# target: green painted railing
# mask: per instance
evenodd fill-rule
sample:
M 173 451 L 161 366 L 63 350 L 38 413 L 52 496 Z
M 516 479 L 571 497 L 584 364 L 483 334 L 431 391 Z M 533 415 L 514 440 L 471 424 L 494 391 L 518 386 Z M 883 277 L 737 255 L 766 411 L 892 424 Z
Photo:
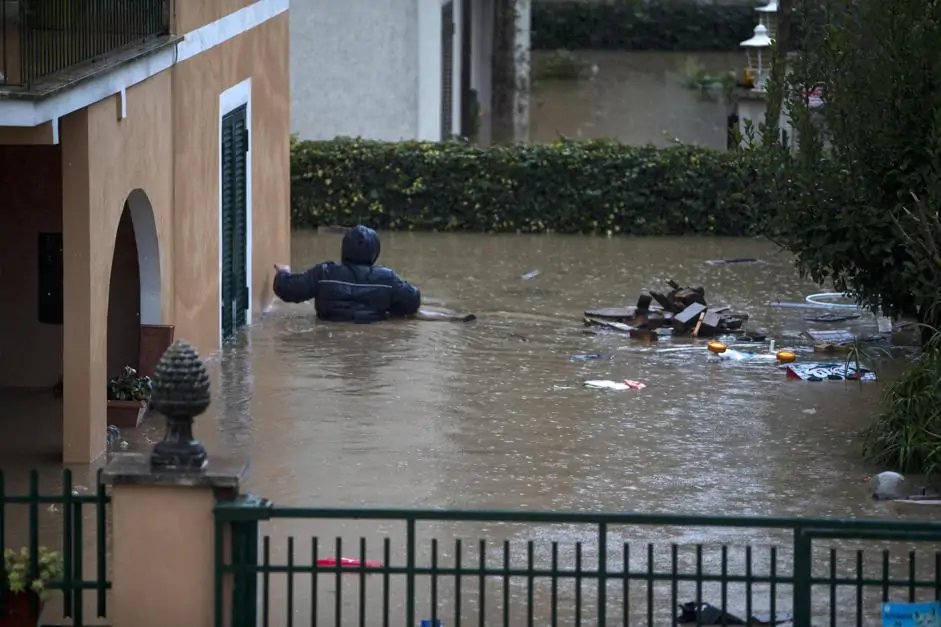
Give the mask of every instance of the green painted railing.
M 6 555 L 7 550 L 20 551 L 25 548 L 29 557 L 30 581 L 37 579 L 40 545 L 60 553 L 63 575 L 61 580 L 44 582 L 47 589 L 62 591 L 63 618 L 71 619 L 70 624 L 76 627 L 82 627 L 86 613 L 84 599 L 86 591 L 94 591 L 97 598 L 96 616 L 105 618 L 107 607 L 106 593 L 110 586 L 107 570 L 107 541 L 108 519 L 107 512 L 110 498 L 98 480 L 83 493 L 82 488 L 74 483 L 72 471 L 64 470 L 57 491 L 47 492 L 40 491 L 40 477 L 37 471 L 30 471 L 26 480 L 26 493 L 10 493 L 9 488 L 12 481 L 0 470 L 0 553 Z M 94 559 L 88 559 L 86 548 L 94 549 Z
M 36 82 L 78 65 L 94 61 L 110 53 L 145 43 L 170 33 L 170 9 L 169 0 L 20 0 L 0 3 L 0 86 L 10 86 L 32 88 Z
M 504 511 L 329 509 L 278 507 L 263 499 L 249 497 L 216 506 L 216 626 L 225 627 L 315 625 L 418 626 L 422 620 L 439 620 L 448 626 L 677 625 L 679 604 L 706 602 L 743 619 L 764 612 L 793 614 L 793 625 L 879 625 L 882 602 L 941 599 L 941 523 L 897 521 Z M 360 560 L 355 566 L 317 564 L 321 559 L 344 557 Z M 696 538 L 713 538 L 712 544 L 697 544 Z M 693 623 L 702 625 L 702 616 L 694 612 Z

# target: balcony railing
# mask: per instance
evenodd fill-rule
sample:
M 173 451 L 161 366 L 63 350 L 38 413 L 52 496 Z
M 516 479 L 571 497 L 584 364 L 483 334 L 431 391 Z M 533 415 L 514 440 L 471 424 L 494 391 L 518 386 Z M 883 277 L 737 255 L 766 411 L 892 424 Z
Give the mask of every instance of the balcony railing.
M 96 61 L 110 54 L 143 45 L 169 33 L 170 19 L 169 0 L 0 0 L 0 87 L 18 87 L 30 90 L 38 83 L 77 66 L 88 66 L 90 71 Z

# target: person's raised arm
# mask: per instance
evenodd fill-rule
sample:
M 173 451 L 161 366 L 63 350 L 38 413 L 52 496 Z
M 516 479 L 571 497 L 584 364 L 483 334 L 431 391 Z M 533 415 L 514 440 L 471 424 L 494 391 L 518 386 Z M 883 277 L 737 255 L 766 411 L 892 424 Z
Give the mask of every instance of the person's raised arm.
M 396 275 L 393 280 L 390 313 L 393 317 L 399 317 L 411 315 L 417 313 L 421 305 L 421 295 L 418 289 Z
M 276 273 L 273 285 L 273 293 L 283 301 L 291 303 L 302 303 L 315 298 L 323 270 L 320 263 L 303 273 L 293 274 L 288 266 L 275 264 Z

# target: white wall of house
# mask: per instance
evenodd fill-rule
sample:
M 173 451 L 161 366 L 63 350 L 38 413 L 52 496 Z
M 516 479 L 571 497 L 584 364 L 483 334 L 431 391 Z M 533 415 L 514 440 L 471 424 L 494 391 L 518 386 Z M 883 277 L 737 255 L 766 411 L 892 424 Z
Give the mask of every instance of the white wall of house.
M 291 7 L 292 129 L 303 139 L 329 139 L 339 136 L 357 136 L 381 140 L 423 139 L 435 141 L 441 139 L 441 98 L 442 83 L 441 52 L 442 0 L 295 0 Z M 460 128 L 461 18 L 460 2 L 469 0 L 454 0 L 455 29 L 453 59 L 454 93 L 452 110 L 455 132 Z

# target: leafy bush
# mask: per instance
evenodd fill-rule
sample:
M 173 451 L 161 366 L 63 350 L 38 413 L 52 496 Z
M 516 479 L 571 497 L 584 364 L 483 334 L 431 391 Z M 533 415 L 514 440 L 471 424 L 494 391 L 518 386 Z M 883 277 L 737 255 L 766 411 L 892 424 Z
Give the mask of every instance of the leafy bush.
M 883 396 L 881 410 L 877 418 L 865 431 L 864 453 L 870 461 L 903 472 L 914 472 L 936 477 L 941 473 L 941 337 L 935 332 L 919 358 L 896 380 L 887 387 Z
M 552 0 L 532 3 L 532 49 L 585 49 L 651 51 L 717 51 L 726 52 L 739 50 L 739 43 L 750 36 L 757 23 L 757 15 L 753 6 L 702 5 L 694 2 L 660 2 L 647 4 L 637 0 L 588 1 L 584 0 Z
M 552 52 L 549 56 L 533 67 L 532 73 L 534 80 L 576 80 L 586 77 L 589 73 L 589 66 L 587 62 L 576 54 L 568 50 L 560 49 Z
M 831 282 L 835 290 L 852 292 L 863 304 L 891 315 L 915 315 L 930 327 L 941 327 L 941 309 L 933 306 L 941 289 L 932 268 L 938 247 L 926 251 L 902 231 L 923 235 L 927 217 L 937 216 L 941 200 L 941 83 L 936 79 L 941 62 L 941 5 L 927 0 L 796 0 L 793 10 L 803 53 L 792 58 L 783 89 L 788 116 L 794 124 L 797 150 L 789 179 L 776 181 L 787 187 L 778 197 L 791 196 L 776 209 L 775 224 L 780 228 L 774 239 L 797 256 L 800 271 L 820 283 Z M 813 90 L 821 94 L 825 107 L 811 109 L 803 96 Z M 924 202 L 924 219 L 912 214 L 914 196 Z
M 561 141 L 551 144 L 498 146 L 484 149 L 457 141 L 442 143 L 403 142 L 392 143 L 351 139 L 341 139 L 325 142 L 297 141 L 292 150 L 292 219 L 297 228 L 364 223 L 383 229 L 508 232 L 615 233 L 646 235 L 709 234 L 739 236 L 759 233 L 767 199 L 763 181 L 768 169 L 764 153 L 748 151 L 723 152 L 688 146 L 665 148 L 628 146 L 608 141 Z

